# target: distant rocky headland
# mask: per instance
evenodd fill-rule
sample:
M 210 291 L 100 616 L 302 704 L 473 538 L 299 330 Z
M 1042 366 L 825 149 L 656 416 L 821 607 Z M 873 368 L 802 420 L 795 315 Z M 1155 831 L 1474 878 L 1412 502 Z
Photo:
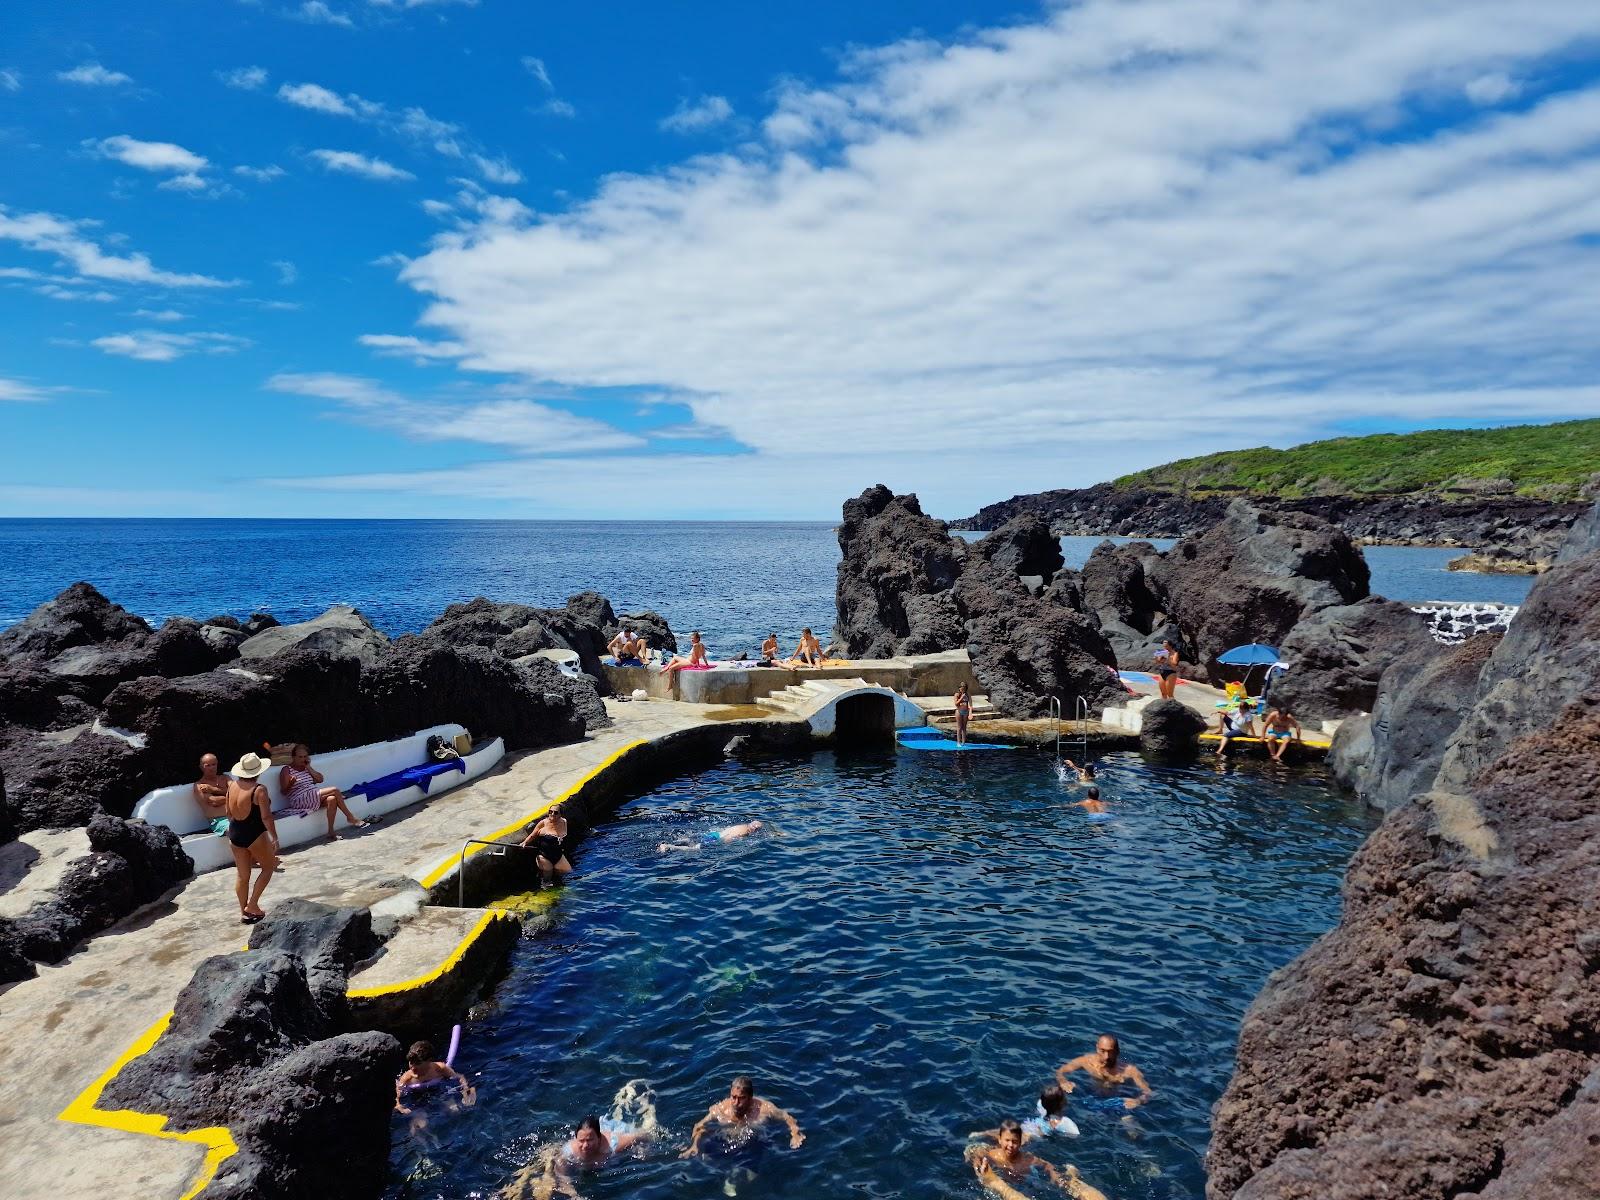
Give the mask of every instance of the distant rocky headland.
M 1464 557 L 1456 569 L 1532 573 L 1548 567 L 1570 527 L 1600 492 L 1600 420 L 1486 430 L 1448 430 L 1313 442 L 1289 450 L 1253 449 L 1182 460 L 1089 487 L 1020 495 L 987 506 L 952 525 L 956 529 L 993 530 L 1023 512 L 1038 515 L 1059 535 L 1179 538 L 1202 532 L 1220 520 L 1231 501 L 1242 497 L 1266 512 L 1311 514 L 1335 523 L 1360 543 L 1460 547 L 1478 552 Z

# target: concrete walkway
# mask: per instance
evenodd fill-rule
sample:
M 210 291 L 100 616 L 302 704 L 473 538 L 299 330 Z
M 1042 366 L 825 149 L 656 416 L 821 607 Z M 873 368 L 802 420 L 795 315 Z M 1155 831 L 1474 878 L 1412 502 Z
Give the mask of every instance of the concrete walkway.
M 239 924 L 232 869 L 195 877 L 174 895 L 95 937 L 59 966 L 40 966 L 38 976 L 0 993 L 0 1044 L 10 1052 L 0 1079 L 0 1192 L 11 1200 L 68 1200 L 73 1197 L 138 1197 L 142 1200 L 177 1200 L 188 1193 L 206 1155 L 200 1145 L 62 1121 L 57 1117 L 81 1092 L 112 1072 L 128 1049 L 167 1013 L 203 958 L 242 949 L 249 930 Z M 396 875 L 422 881 L 459 852 L 463 840 L 497 830 L 558 798 L 618 750 L 705 723 L 708 706 L 679 703 L 610 704 L 615 726 L 577 743 L 509 757 L 496 772 L 438 798 L 386 818 L 385 824 L 338 841 L 290 851 L 262 900 L 267 910 L 295 895 L 333 904 L 367 904 L 392 893 Z

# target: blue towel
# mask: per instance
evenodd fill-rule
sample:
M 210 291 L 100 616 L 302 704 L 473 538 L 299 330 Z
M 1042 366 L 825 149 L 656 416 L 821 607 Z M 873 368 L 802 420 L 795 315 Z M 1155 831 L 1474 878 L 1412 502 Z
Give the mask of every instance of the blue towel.
M 465 760 L 459 758 L 445 761 L 425 763 L 358 784 L 347 790 L 348 796 L 365 795 L 369 802 L 401 791 L 416 785 L 426 794 L 433 778 L 443 773 L 455 770 L 466 773 Z

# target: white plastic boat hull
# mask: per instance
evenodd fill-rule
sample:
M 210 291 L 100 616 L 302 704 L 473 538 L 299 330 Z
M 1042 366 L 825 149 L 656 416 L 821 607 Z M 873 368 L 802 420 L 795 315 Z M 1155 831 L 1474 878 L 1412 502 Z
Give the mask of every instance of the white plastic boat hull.
M 448 742 L 465 730 L 459 723 L 435 725 L 401 739 L 313 755 L 313 764 L 325 777 L 325 785 L 348 791 L 351 787 L 428 761 L 426 747 L 429 736 L 440 735 Z M 228 837 L 213 834 L 199 807 L 190 782 L 152 790 L 135 805 L 132 816 L 179 832 L 184 850 L 194 862 L 196 874 L 234 865 Z M 373 800 L 361 795 L 349 798 L 348 807 L 359 818 L 384 815 L 443 794 L 488 772 L 504 757 L 504 742 L 497 738 L 464 756 L 465 773 L 450 771 L 430 778 L 428 792 L 415 785 Z M 279 785 L 280 768 L 275 767 L 260 778 L 271 798 L 281 850 L 326 837 L 326 817 L 321 809 L 307 814 L 282 812 L 286 798 Z M 336 828 L 349 825 L 340 814 Z

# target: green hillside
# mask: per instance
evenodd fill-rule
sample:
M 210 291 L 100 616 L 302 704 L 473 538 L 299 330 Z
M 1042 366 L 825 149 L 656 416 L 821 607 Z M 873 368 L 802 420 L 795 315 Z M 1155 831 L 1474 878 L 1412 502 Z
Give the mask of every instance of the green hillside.
M 1319 495 L 1429 493 L 1450 496 L 1513 494 L 1548 500 L 1578 499 L 1578 487 L 1600 470 L 1600 418 L 1549 424 L 1463 430 L 1433 430 L 1404 434 L 1383 434 L 1316 441 L 1284 450 L 1261 447 L 1180 460 L 1115 479 L 1115 486 L 1194 494 L 1241 491 L 1289 498 Z

